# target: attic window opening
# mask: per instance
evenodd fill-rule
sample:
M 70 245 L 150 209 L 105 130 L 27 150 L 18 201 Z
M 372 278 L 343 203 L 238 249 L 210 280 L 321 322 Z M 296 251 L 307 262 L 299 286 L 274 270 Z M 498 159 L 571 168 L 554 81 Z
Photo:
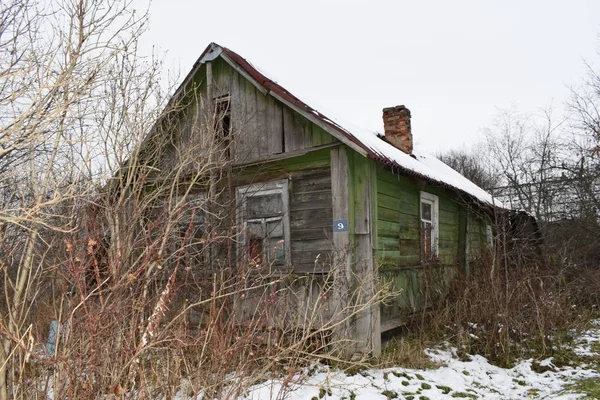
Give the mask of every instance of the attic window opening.
M 215 131 L 217 139 L 226 139 L 230 136 L 231 130 L 231 117 L 230 96 L 226 95 L 214 99 L 215 105 Z
M 229 94 L 212 99 L 214 102 L 214 138 L 222 158 L 225 160 L 231 160 L 231 131 L 232 127 L 231 120 L 231 116 L 230 95 Z

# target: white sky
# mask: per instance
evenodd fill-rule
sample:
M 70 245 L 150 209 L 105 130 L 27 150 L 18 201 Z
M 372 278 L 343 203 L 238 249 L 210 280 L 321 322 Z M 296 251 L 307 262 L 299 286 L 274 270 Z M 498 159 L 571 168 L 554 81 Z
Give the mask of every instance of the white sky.
M 405 104 L 412 112 L 413 137 L 418 146 L 432 152 L 468 145 L 475 141 L 482 128 L 489 125 L 498 108 L 518 107 L 522 111 L 533 112 L 550 104 L 560 106 L 568 98 L 568 86 L 579 83 L 585 72 L 584 59 L 600 68 L 600 0 L 478 1 L 351 1 L 304 0 L 296 1 L 230 0 L 226 1 L 152 0 L 150 29 L 141 42 L 147 53 L 154 46 L 159 52 L 166 51 L 166 65 L 184 76 L 207 45 L 213 41 L 237 52 L 305 102 L 332 118 L 339 118 L 368 129 L 382 131 L 381 111 L 383 107 Z

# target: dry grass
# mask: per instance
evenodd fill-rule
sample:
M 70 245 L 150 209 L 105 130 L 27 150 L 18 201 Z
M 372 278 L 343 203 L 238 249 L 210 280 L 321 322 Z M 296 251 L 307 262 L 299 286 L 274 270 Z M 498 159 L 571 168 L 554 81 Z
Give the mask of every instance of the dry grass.
M 547 265 L 543 268 L 505 263 L 504 267 L 493 269 L 485 261 L 473 268 L 474 273 L 461 277 L 453 282 L 448 298 L 441 310 L 424 319 L 424 324 L 417 327 L 423 339 L 449 341 L 462 352 L 483 355 L 500 366 L 511 366 L 516 359 L 526 357 L 543 358 L 551 355 L 564 344 L 565 336 L 560 333 L 580 326 L 591 318 L 596 309 L 588 302 L 589 297 L 581 294 L 578 280 L 571 279 L 557 265 Z M 592 281 L 600 279 L 600 271 L 587 270 L 588 279 Z
M 437 365 L 425 354 L 426 345 L 423 341 L 415 337 L 395 337 L 386 343 L 381 356 L 377 361 L 376 366 L 381 368 L 385 368 L 401 366 L 408 368 L 420 369 L 435 368 Z

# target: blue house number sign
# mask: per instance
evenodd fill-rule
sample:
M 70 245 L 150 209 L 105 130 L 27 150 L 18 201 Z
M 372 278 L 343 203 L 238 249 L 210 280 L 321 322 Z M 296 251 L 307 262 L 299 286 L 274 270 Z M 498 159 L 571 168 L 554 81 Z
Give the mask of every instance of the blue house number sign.
M 348 231 L 348 221 L 346 220 L 335 220 L 333 223 L 333 231 L 336 232 L 343 232 Z

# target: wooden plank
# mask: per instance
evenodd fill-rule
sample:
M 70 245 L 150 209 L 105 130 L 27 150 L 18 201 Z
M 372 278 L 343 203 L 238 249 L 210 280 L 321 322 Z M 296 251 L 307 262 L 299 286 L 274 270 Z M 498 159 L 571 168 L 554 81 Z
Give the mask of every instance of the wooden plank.
M 283 112 L 284 132 L 285 152 L 299 150 L 305 148 L 304 143 L 304 129 L 303 125 L 299 122 L 299 116 L 290 109 L 284 106 Z
M 386 182 L 394 185 L 405 186 L 416 186 L 414 182 L 409 178 L 405 176 L 393 173 L 381 165 L 378 165 L 378 172 L 377 176 L 378 182 Z
M 302 132 L 303 130 L 303 143 L 302 147 L 304 148 L 308 148 L 313 147 L 312 123 L 303 119 L 301 120 L 300 120 L 303 127 Z
M 420 229 L 420 217 L 416 214 L 405 214 L 401 212 L 399 215 L 400 216 L 399 221 L 403 228 Z
M 356 287 L 360 287 L 358 303 L 366 304 L 372 302 L 375 298 L 378 277 L 375 272 L 373 257 L 373 246 L 371 232 L 371 214 L 372 190 L 371 183 L 375 176 L 371 176 L 371 172 L 368 159 L 352 151 L 353 173 L 353 182 L 352 186 L 354 203 L 354 221 L 355 257 Z M 365 354 L 370 354 L 376 357 L 381 354 L 381 337 L 379 315 L 379 304 L 374 304 L 359 312 L 355 322 L 355 326 L 359 349 Z
M 451 224 L 445 223 L 443 224 L 439 224 L 439 232 L 442 233 L 442 232 L 448 235 L 449 236 L 454 236 L 458 237 L 458 224 Z
M 249 129 L 247 104 L 248 102 L 247 98 L 248 94 L 246 90 L 246 84 L 247 84 L 241 76 L 237 76 L 239 80 L 238 85 L 238 97 L 240 104 L 239 129 L 238 134 L 238 138 L 241 145 L 241 159 L 244 163 L 254 159 L 252 156 L 252 139 L 249 133 Z
M 458 224 L 459 216 L 458 210 L 450 212 L 451 211 L 445 210 L 439 210 L 439 220 L 440 224 L 450 224 L 455 226 Z
M 332 201 L 330 168 L 319 168 L 314 170 L 293 171 L 292 175 L 290 195 L 290 221 L 292 244 L 292 258 L 295 271 L 313 272 L 315 265 L 315 261 L 318 256 L 319 272 L 327 271 L 331 264 L 331 253 L 333 245 L 332 238 Z
M 400 198 L 402 194 L 402 186 L 397 182 L 393 183 L 387 182 L 381 179 L 378 183 L 378 187 L 379 193 L 394 197 L 395 198 Z
M 234 74 L 232 78 L 231 97 L 231 103 L 230 103 L 232 115 L 234 141 L 235 145 L 234 147 L 236 163 L 248 162 L 248 155 L 247 151 L 248 147 L 248 137 L 245 131 L 245 123 L 246 105 L 245 92 L 240 85 L 240 77 L 238 74 Z
M 411 266 L 419 264 L 419 257 L 410 255 L 406 256 L 402 255 L 401 251 L 381 250 L 376 249 L 374 257 L 378 264 L 379 270 L 383 271 L 390 268 L 397 268 Z
M 312 128 L 312 145 L 315 146 L 319 146 L 323 144 L 322 135 L 321 133 L 322 131 L 319 127 L 314 124 L 309 124 Z
M 308 240 L 298 238 L 294 238 L 291 242 L 291 246 L 292 252 L 298 252 L 315 251 L 319 252 L 326 251 L 331 251 L 332 247 L 332 239 L 323 237 L 318 239 Z
M 314 157 L 314 159 L 309 161 L 303 162 L 296 159 L 292 160 L 288 160 L 285 164 L 285 168 L 292 169 L 292 168 L 297 169 L 313 168 L 326 167 L 324 166 L 330 167 L 330 159 L 322 159 Z M 300 151 L 306 151 L 306 149 Z
M 355 173 L 353 179 L 354 202 L 355 206 L 354 221 L 354 233 L 359 234 L 370 235 L 371 221 L 370 222 L 371 214 L 371 180 L 368 159 L 356 153 L 353 153 L 353 165 Z M 368 258 L 372 258 L 370 254 Z
M 380 236 L 377 241 L 376 248 L 377 250 L 384 251 L 399 251 L 401 250 L 400 246 L 400 242 L 399 238 L 392 238 L 388 237 Z
M 401 226 L 399 222 L 393 222 L 381 220 L 378 223 L 378 234 L 381 236 L 395 238 L 399 238 L 399 234 L 400 232 Z
M 405 267 L 420 266 L 420 255 L 404 255 L 399 251 L 387 251 L 383 252 L 379 250 L 375 251 L 376 258 L 380 264 L 380 269 L 383 270 L 390 267 Z
M 254 86 L 259 91 L 266 95 L 268 92 L 268 90 L 251 76 L 242 68 L 238 66 L 238 64 L 231 59 L 227 54 L 221 53 L 221 57 L 239 74 L 246 80 Z
M 294 193 L 312 192 L 321 191 L 331 191 L 331 177 L 329 169 L 320 169 L 305 179 L 299 180 L 294 180 L 292 189 Z
M 257 158 L 267 156 L 271 154 L 270 148 L 272 147 L 269 143 L 271 139 L 267 130 L 268 122 L 267 124 L 268 110 L 267 98 L 259 92 L 255 90 L 256 110 L 256 137 L 255 144 L 257 147 Z
M 349 230 L 333 232 L 334 299 L 332 301 L 333 315 L 338 315 L 340 320 L 338 327 L 333 333 L 334 340 L 347 340 L 349 335 L 349 322 L 344 313 L 348 311 L 348 300 L 351 278 L 351 268 L 350 243 Z M 348 159 L 345 147 L 342 146 L 331 149 L 332 202 L 332 212 L 333 220 L 342 220 L 349 221 L 349 217 L 348 206 L 349 202 L 348 183 Z M 349 357 L 354 353 L 354 349 L 348 347 L 341 350 L 343 355 Z
M 405 203 L 411 204 L 418 203 L 419 196 L 419 192 L 417 187 L 413 184 L 390 183 L 385 181 L 378 181 L 378 193 L 387 195 L 391 196 Z
M 213 91 L 213 75 L 212 62 L 206 62 L 206 80 L 207 84 L 206 95 L 206 110 L 202 111 L 209 117 L 212 116 L 214 112 Z M 214 138 L 212 136 L 212 131 L 211 127 L 203 126 L 207 129 L 200 130 L 202 137 L 200 139 L 204 147 L 211 148 Z M 211 121 L 209 118 L 209 122 Z
M 314 191 L 294 192 L 294 198 L 296 203 L 308 203 L 317 202 L 321 200 L 331 200 L 331 190 L 320 190 L 318 191 Z
M 413 219 L 399 220 L 398 222 L 394 222 L 382 220 L 378 220 L 378 233 L 380 236 L 396 238 L 408 239 L 415 238 L 415 239 L 419 237 L 419 226 L 418 219 L 414 218 Z
M 294 196 L 294 200 L 291 205 L 291 211 L 308 210 L 318 210 L 324 208 L 329 208 L 331 203 L 331 193 L 322 191 L 324 192 L 301 193 Z
M 302 238 L 302 240 L 312 240 L 321 239 L 325 237 L 332 238 L 332 231 L 331 227 L 326 228 L 320 227 L 314 228 L 292 228 L 292 235 L 295 237 Z
M 313 146 L 318 146 L 317 142 L 323 145 L 333 143 L 337 141 L 334 137 L 317 125 L 315 124 L 311 124 L 312 126 Z
M 279 170 L 283 168 L 290 169 L 297 169 L 326 167 L 330 166 L 329 150 L 333 147 L 338 146 L 337 144 L 329 144 L 316 148 L 306 149 L 302 149 L 294 152 L 271 155 L 256 160 L 252 160 L 246 163 L 240 162 L 234 166 L 242 168 L 258 167 L 262 171 L 273 166 Z M 301 157 L 306 155 L 310 155 L 314 157 L 310 160 L 304 161 Z M 326 152 L 327 156 L 326 158 L 320 157 Z
M 249 159 L 255 159 L 259 158 L 260 154 L 259 144 L 260 142 L 258 127 L 258 116 L 257 111 L 256 88 L 248 81 L 244 81 L 244 85 L 243 87 L 246 94 L 245 98 L 246 102 L 246 117 L 245 128 L 242 134 L 247 135 L 248 145 L 248 149 Z
M 226 65 L 224 61 L 218 58 L 213 61 L 214 90 L 213 93 L 213 98 L 214 98 L 230 94 L 229 77 L 234 71 Z
M 283 145 L 283 113 L 281 104 L 276 101 L 273 97 L 267 95 L 267 111 L 266 132 L 268 139 L 268 150 L 269 154 L 279 154 L 284 152 Z
M 419 215 L 419 203 L 418 196 L 415 196 L 414 201 L 403 201 L 397 198 L 390 196 L 386 194 L 378 193 L 378 205 L 381 207 L 387 208 L 391 210 L 397 210 L 398 212 L 406 214 Z
M 400 215 L 399 211 L 390 209 L 388 208 L 381 207 L 377 207 L 377 219 L 384 221 L 395 222 L 399 221 L 400 217 Z
M 317 125 L 321 128 L 340 141 L 358 153 L 366 157 L 368 152 L 359 145 L 347 139 L 344 135 L 330 127 L 330 126 L 318 118 L 313 114 L 304 110 L 299 109 L 294 105 L 289 102 L 285 99 L 275 93 L 271 93 L 273 97 L 274 97 L 292 109 L 297 108 L 298 113 L 309 121 Z
M 290 213 L 290 226 L 293 228 L 303 229 L 304 228 L 312 229 L 327 228 L 331 228 L 332 215 L 332 211 L 330 207 L 317 210 L 303 210 L 295 211 Z
M 378 240 L 378 218 L 377 195 L 378 191 L 377 172 L 377 165 L 379 164 L 372 160 L 369 160 L 370 184 L 370 190 L 371 196 L 370 200 L 371 206 L 371 244 L 370 255 L 373 265 L 373 274 L 375 277 L 375 288 L 379 288 L 380 277 L 379 272 L 379 267 L 376 263 L 375 252 L 375 247 Z M 381 352 L 381 324 L 381 304 L 379 303 L 372 308 L 372 324 L 379 330 L 375 334 L 373 348 L 375 349 L 374 353 L 376 354 Z
M 212 101 L 213 95 L 213 81 L 212 62 L 207 62 L 206 65 L 206 72 L 207 90 L 207 94 L 209 101 Z
M 296 273 L 324 273 L 328 271 L 332 261 L 332 255 L 331 251 L 324 251 L 313 250 L 309 251 L 300 251 L 292 252 L 293 262 L 293 271 Z

